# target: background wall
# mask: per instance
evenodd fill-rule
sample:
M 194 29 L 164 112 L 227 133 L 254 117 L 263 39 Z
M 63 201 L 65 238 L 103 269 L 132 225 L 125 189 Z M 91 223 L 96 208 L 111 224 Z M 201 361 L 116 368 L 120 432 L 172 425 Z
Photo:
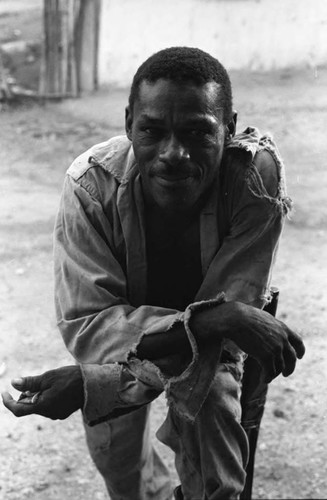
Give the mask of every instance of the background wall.
M 217 57 L 229 69 L 266 70 L 303 65 L 316 66 L 327 62 L 327 0 L 134 0 L 102 0 L 99 63 L 100 84 L 110 83 L 125 86 L 129 83 L 139 64 L 154 52 L 162 48 L 175 45 L 197 46 Z

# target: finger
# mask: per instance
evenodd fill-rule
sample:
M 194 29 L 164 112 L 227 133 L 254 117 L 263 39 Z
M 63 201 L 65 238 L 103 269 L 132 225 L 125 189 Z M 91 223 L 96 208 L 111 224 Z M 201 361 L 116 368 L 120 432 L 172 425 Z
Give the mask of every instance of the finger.
M 32 393 L 30 394 L 25 393 L 21 393 L 17 401 L 19 403 L 32 403 Z
M 24 392 L 27 391 L 34 392 L 32 393 L 38 392 L 41 388 L 42 376 L 40 375 L 38 376 L 33 376 L 16 378 L 11 381 L 12 386 L 16 389 Z
M 24 399 L 31 398 L 32 398 L 32 397 L 34 393 L 33 393 L 29 391 L 25 391 L 21 393 L 18 399 L 18 401 L 20 401 Z
M 277 375 L 276 376 L 276 371 L 273 359 L 269 359 L 269 360 L 265 362 L 259 361 L 260 364 L 263 369 L 262 375 L 264 383 L 270 383 Z
M 267 384 L 269 384 L 275 377 L 270 371 L 269 373 L 264 370 L 263 375 L 264 373 L 263 377 L 263 381 Z
M 301 337 L 296 333 L 292 331 L 289 331 L 288 339 L 290 343 L 293 347 L 296 353 L 297 358 L 301 359 L 304 355 L 305 353 L 305 347 Z
M 278 349 L 278 351 L 275 356 L 274 361 L 275 374 L 274 378 L 275 378 L 282 373 L 285 369 L 285 359 L 283 353 L 283 351 Z
M 8 392 L 7 392 L 2 393 L 2 395 L 3 405 L 17 417 L 26 416 L 24 415 L 29 415 L 35 412 L 34 410 L 34 406 L 29 403 L 19 402 L 15 401 L 12 397 Z
M 21 393 L 18 399 L 18 402 L 21 402 L 35 404 L 38 400 L 41 393 L 42 392 L 31 393 L 33 392 L 27 391 L 22 393 Z
M 297 358 L 296 352 L 295 351 L 291 345 L 289 344 L 287 348 L 285 348 L 284 352 L 284 356 L 285 364 L 284 369 L 282 372 L 283 376 L 286 377 L 290 375 L 294 372 L 296 364 Z

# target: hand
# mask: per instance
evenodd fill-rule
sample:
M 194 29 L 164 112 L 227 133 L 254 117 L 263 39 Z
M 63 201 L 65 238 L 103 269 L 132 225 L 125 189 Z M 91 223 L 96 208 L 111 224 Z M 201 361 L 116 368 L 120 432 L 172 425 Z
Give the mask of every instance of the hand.
M 8 392 L 2 393 L 3 404 L 17 417 L 33 414 L 38 414 L 54 420 L 59 419 L 63 420 L 79 409 L 83 407 L 84 401 L 84 394 L 82 374 L 79 366 L 67 366 L 48 371 L 41 375 L 16 379 L 11 382 L 15 389 L 22 391 L 20 398 L 16 402 Z
M 300 336 L 288 328 L 285 324 L 266 312 L 239 302 L 227 302 L 195 314 L 192 320 L 191 327 L 199 343 L 212 343 L 225 337 L 231 339 L 245 352 L 256 359 L 264 370 L 265 382 L 269 382 L 282 373 L 285 377 L 290 375 L 295 369 L 297 358 L 302 358 L 305 352 L 305 348 Z
M 296 365 L 297 358 L 302 358 L 305 352 L 305 348 L 301 338 L 298 334 L 294 332 L 283 323 L 268 313 L 259 309 L 240 303 L 239 302 L 221 304 L 218 308 L 230 307 L 228 325 L 232 334 L 230 338 L 243 350 L 257 360 L 264 370 L 265 376 L 265 382 L 269 382 L 281 373 L 286 377 L 293 373 Z

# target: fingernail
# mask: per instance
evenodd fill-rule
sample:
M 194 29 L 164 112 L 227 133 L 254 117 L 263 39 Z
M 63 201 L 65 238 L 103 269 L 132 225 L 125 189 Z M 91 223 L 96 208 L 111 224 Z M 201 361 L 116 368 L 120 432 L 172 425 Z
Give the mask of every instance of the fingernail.
M 23 383 L 23 378 L 16 378 L 11 381 L 12 385 L 22 385 Z

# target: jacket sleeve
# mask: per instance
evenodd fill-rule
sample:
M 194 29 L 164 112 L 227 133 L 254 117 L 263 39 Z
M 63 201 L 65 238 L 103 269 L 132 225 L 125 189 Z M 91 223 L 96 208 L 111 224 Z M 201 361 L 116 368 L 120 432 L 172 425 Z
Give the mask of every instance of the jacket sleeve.
M 183 324 L 184 313 L 180 311 L 144 305 L 139 307 L 134 307 L 128 303 L 126 277 L 115 253 L 113 242 L 113 232 L 99 199 L 68 174 L 65 181 L 54 233 L 55 295 L 55 304 L 58 325 L 64 341 L 69 351 L 82 366 L 88 415 L 88 420 L 93 420 L 104 414 L 108 414 L 116 402 L 116 393 L 122 378 L 126 379 L 123 369 L 129 358 L 134 354 L 142 336 L 163 332 L 173 335 L 173 326 L 178 323 Z M 150 374 L 143 382 L 148 386 L 155 387 L 159 392 L 163 391 L 165 380 L 163 374 L 153 363 L 145 362 L 143 373 Z
M 133 352 L 143 335 L 165 331 L 171 329 L 175 322 L 182 321 L 183 314 L 176 310 L 148 306 L 134 307 L 128 303 L 126 277 L 111 247 L 113 239 L 109 220 L 105 215 L 100 202 L 75 180 L 67 175 L 65 183 L 58 216 L 56 222 L 54 235 L 55 289 L 55 302 L 58 325 L 67 347 L 79 363 L 100 363 L 127 362 L 129 353 Z
M 198 299 L 207 299 L 213 297 L 219 291 L 225 291 L 226 300 L 237 300 L 261 308 L 270 300 L 270 287 L 272 271 L 285 218 L 291 207 L 291 201 L 286 195 L 283 165 L 278 155 L 269 143 L 258 152 L 251 163 L 239 170 L 235 176 L 231 175 L 222 190 L 227 199 L 225 207 L 225 215 L 230 221 L 221 246 L 211 263 L 199 295 Z

